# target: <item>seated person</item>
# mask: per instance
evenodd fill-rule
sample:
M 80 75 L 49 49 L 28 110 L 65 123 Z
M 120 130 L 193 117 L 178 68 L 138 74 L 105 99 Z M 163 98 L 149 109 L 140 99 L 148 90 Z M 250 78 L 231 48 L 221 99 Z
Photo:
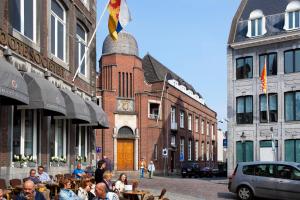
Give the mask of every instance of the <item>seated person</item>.
M 89 164 L 85 169 L 85 173 L 86 173 L 88 177 L 92 177 L 94 173 L 93 168 L 91 164 Z
M 117 194 L 112 192 L 106 192 L 106 185 L 103 183 L 98 183 L 95 188 L 95 192 L 96 196 L 93 200 L 105 199 L 106 200 L 119 200 L 119 198 Z
M 49 176 L 45 171 L 44 173 L 44 167 L 43 166 L 39 166 L 38 169 L 38 177 L 41 182 L 51 182 L 51 178 Z
M 116 180 L 115 187 L 118 192 L 120 197 L 123 197 L 123 193 L 125 190 L 125 185 L 127 185 L 127 179 L 126 174 L 122 173 L 121 173 L 118 180 L 117 181 Z
M 115 185 L 114 187 L 111 181 L 112 177 L 112 173 L 109 171 L 105 171 L 103 175 L 103 182 L 106 186 L 106 192 L 114 192 L 115 188 Z
M 37 176 L 36 175 L 36 170 L 35 169 L 31 169 L 30 171 L 30 175 L 27 179 L 27 180 L 31 180 L 34 184 L 38 184 L 41 183 L 41 182 Z
M 46 200 L 44 196 L 39 192 L 35 190 L 35 185 L 33 181 L 29 180 L 27 180 L 23 185 L 23 189 L 21 193 L 16 197 L 16 200 Z
M 65 178 L 67 179 L 63 179 L 60 183 L 60 185 L 62 186 L 62 190 L 61 188 L 59 195 L 59 200 L 80 200 L 80 199 L 71 189 L 71 179 Z
M 2 189 L 0 189 L 0 200 L 7 200 L 3 197 L 4 195 L 4 193 Z
M 88 200 L 89 198 L 89 193 L 91 189 L 91 186 L 89 180 L 83 180 L 81 183 L 81 185 L 78 190 L 78 197 L 82 199 L 83 200 Z
M 79 179 L 84 176 L 85 176 L 85 173 L 83 169 L 81 169 L 81 163 L 78 162 L 77 164 L 77 168 L 75 170 L 74 168 L 73 174 L 77 177 L 75 178 Z

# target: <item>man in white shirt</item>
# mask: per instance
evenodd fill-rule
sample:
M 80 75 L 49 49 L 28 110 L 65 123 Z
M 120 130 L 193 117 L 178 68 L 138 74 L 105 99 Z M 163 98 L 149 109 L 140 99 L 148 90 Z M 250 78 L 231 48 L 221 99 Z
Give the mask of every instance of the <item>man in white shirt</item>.
M 43 183 L 44 182 L 51 182 L 51 178 L 49 176 L 45 171 L 44 173 L 44 168 L 43 166 L 39 166 L 38 169 L 38 176 L 39 180 Z

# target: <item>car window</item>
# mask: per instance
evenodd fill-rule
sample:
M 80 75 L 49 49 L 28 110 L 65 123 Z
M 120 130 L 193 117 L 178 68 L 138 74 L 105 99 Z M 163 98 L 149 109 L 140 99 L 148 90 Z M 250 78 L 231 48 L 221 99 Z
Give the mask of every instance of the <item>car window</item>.
M 293 168 L 292 174 L 291 175 L 291 179 L 300 181 L 300 171 L 297 169 Z
M 254 175 L 254 165 L 247 165 L 242 167 L 244 168 L 242 169 L 243 173 L 243 174 L 248 175 Z
M 292 179 L 292 175 L 293 169 L 291 166 L 285 165 L 278 165 L 277 168 L 277 173 L 276 177 L 284 179 Z
M 275 174 L 274 165 L 270 164 L 259 164 L 261 165 L 256 165 L 255 168 L 255 174 L 256 176 L 271 177 L 275 177 Z

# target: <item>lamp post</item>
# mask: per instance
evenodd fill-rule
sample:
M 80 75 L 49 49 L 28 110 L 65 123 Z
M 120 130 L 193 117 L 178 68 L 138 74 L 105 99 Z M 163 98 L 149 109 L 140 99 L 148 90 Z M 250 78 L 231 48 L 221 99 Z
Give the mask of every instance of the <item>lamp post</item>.
M 273 159 L 275 162 L 277 160 L 276 151 L 276 144 L 274 136 L 273 127 L 270 127 L 271 137 L 272 145 Z
M 245 142 L 246 136 L 244 132 L 242 132 L 241 136 L 240 136 L 242 144 L 242 154 L 243 160 L 242 158 L 243 162 L 246 162 L 246 146 Z

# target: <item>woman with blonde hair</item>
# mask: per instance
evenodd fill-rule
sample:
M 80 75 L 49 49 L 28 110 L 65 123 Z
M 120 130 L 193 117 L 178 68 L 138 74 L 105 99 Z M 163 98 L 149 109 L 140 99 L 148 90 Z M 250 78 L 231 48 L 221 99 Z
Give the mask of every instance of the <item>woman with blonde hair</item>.
M 112 173 L 109 171 L 105 171 L 103 175 L 103 182 L 106 186 L 106 192 L 114 192 L 115 188 L 115 185 L 114 187 L 111 181 L 112 177 Z

